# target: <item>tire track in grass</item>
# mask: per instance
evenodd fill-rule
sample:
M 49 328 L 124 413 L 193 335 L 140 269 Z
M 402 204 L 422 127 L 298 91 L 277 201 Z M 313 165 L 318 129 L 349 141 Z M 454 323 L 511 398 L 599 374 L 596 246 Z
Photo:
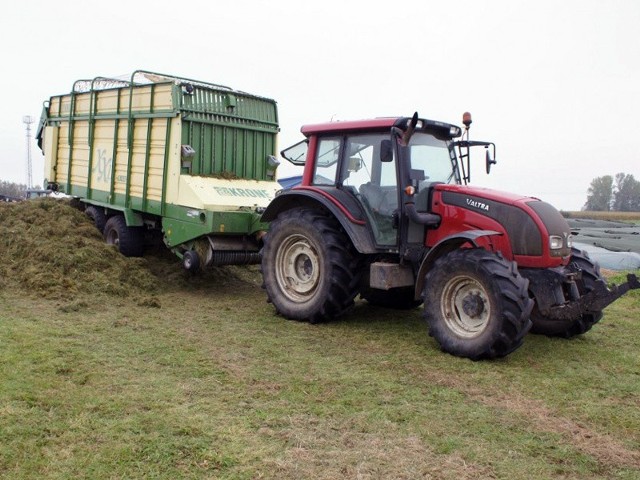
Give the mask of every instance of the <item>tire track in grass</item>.
M 257 465 L 252 458 L 246 458 L 246 469 L 255 468 L 259 476 L 282 479 L 315 478 L 320 480 L 338 478 L 374 478 L 468 480 L 479 478 L 497 478 L 492 466 L 476 463 L 464 458 L 460 453 L 439 451 L 419 436 L 404 432 L 391 422 L 384 427 L 368 424 L 368 415 L 365 411 L 348 418 L 343 411 L 326 415 L 316 411 L 323 404 L 322 395 L 330 394 L 331 384 L 323 391 L 305 393 L 309 398 L 308 404 L 303 404 L 285 414 L 281 410 L 290 400 L 281 392 L 291 387 L 277 375 L 272 378 L 259 376 L 255 369 L 274 362 L 273 371 L 281 370 L 287 379 L 287 369 L 262 351 L 284 344 L 295 350 L 298 340 L 268 342 L 263 345 L 255 345 L 251 339 L 252 324 L 241 325 L 220 319 L 203 322 L 191 316 L 176 324 L 176 330 L 216 366 L 230 375 L 234 390 L 229 392 L 230 398 L 241 397 L 246 416 L 254 409 L 262 411 L 262 419 L 255 418 L 255 433 L 243 439 L 254 450 L 266 454 Z M 291 324 L 290 334 L 294 337 L 306 335 L 306 324 Z M 212 328 L 223 339 L 227 348 L 222 348 L 219 343 L 209 341 Z M 274 326 L 264 325 L 264 334 L 273 333 Z M 254 306 L 250 308 L 256 314 L 262 307 Z M 312 388 L 314 382 L 310 377 L 309 381 Z
M 635 468 L 640 469 L 640 452 L 631 450 L 609 435 L 596 432 L 587 426 L 562 416 L 538 400 L 528 398 L 514 391 L 506 393 L 496 391 L 490 392 L 472 385 L 458 377 L 431 370 L 420 370 L 419 375 L 429 378 L 434 384 L 458 390 L 470 400 L 496 410 L 502 411 L 506 410 L 517 415 L 529 423 L 534 431 L 558 434 L 572 447 L 594 458 L 603 469 L 610 470 L 620 468 Z
M 437 366 L 445 360 L 426 363 L 421 351 L 401 352 L 396 350 L 393 343 L 385 344 L 374 342 L 376 355 L 398 357 L 375 368 L 371 362 L 367 362 L 367 368 L 379 370 L 388 376 L 390 365 L 400 377 L 410 377 L 407 381 L 414 385 L 437 386 L 454 390 L 465 396 L 468 403 L 475 403 L 502 413 L 507 412 L 526 425 L 525 429 L 535 432 L 557 435 L 565 445 L 592 458 L 598 466 L 598 474 L 613 476 L 618 469 L 640 469 L 640 453 L 627 447 L 617 438 L 594 430 L 587 423 L 567 418 L 541 401 L 530 398 L 514 390 L 506 391 L 483 389 L 467 375 L 456 374 L 452 368 Z M 361 352 L 358 343 L 372 341 L 357 336 L 357 331 L 345 336 L 343 329 L 326 327 L 313 332 L 316 340 L 325 347 L 331 343 L 347 361 L 357 365 L 364 361 L 356 352 Z M 208 327 L 195 321 L 193 331 L 180 328 L 183 333 L 206 351 L 212 347 L 206 343 Z M 295 473 L 296 461 L 309 455 L 306 449 L 298 451 L 292 446 L 279 460 L 284 463 L 279 467 L 290 473 Z M 458 476 L 465 479 L 464 474 L 469 471 L 481 472 L 489 479 L 492 472 L 482 465 L 462 464 L 458 470 Z M 313 425 L 296 425 L 279 432 L 287 435 L 289 439 L 304 436 L 307 429 L 314 430 Z M 363 449 L 377 439 L 375 434 L 360 443 L 350 430 L 340 432 Z M 331 451 L 332 444 L 315 445 L 311 451 L 318 453 L 318 449 L 327 448 Z M 321 430 L 331 430 L 331 421 L 321 420 Z M 430 463 L 431 468 L 438 469 L 442 462 Z M 325 458 L 321 455 L 314 460 L 324 464 Z M 241 369 L 235 374 L 242 376 L 249 373 Z M 255 306 L 254 315 L 260 310 Z M 244 332 L 238 331 L 239 338 Z
M 391 363 L 402 367 L 397 371 L 397 375 L 407 375 L 427 385 L 431 384 L 455 390 L 466 396 L 468 400 L 500 412 L 510 412 L 530 425 L 530 430 L 535 432 L 555 434 L 560 436 L 568 446 L 593 458 L 604 471 L 611 472 L 621 468 L 640 469 L 640 452 L 627 447 L 616 437 L 596 431 L 585 422 L 578 421 L 567 418 L 541 401 L 530 398 L 512 389 L 507 392 L 496 389 L 489 390 L 480 386 L 469 376 L 456 371 L 453 363 L 459 360 L 453 359 L 448 363 L 446 358 L 427 362 L 421 352 L 413 350 L 409 353 L 388 351 L 383 353 L 399 357 Z M 354 337 L 344 337 L 343 342 L 354 342 Z M 442 369 L 439 364 L 445 365 Z M 414 384 L 419 383 L 409 380 Z
M 595 458 L 602 467 L 623 467 L 640 468 L 640 452 L 630 450 L 613 437 L 593 431 L 587 426 L 561 416 L 537 400 L 526 398 L 516 393 L 505 394 L 492 397 L 478 392 L 474 392 L 469 395 L 484 404 L 493 408 L 504 408 L 529 420 L 536 430 L 560 434 L 566 441 L 577 449 Z

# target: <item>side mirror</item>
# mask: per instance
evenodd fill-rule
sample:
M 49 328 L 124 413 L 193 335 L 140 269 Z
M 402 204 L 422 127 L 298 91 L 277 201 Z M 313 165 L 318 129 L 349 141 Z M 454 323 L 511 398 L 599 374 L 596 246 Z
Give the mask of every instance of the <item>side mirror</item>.
M 491 169 L 491 165 L 497 164 L 496 160 L 491 158 L 488 147 L 486 147 L 486 153 L 485 157 L 486 165 L 486 173 L 489 174 Z M 495 156 L 495 151 L 494 153 L 494 158 Z
M 380 146 L 380 162 L 391 162 L 393 159 L 393 151 L 392 144 L 391 140 L 382 140 Z
M 267 179 L 271 180 L 275 180 L 275 174 L 278 167 L 280 165 L 280 161 L 273 155 L 268 155 L 266 161 L 266 175 Z

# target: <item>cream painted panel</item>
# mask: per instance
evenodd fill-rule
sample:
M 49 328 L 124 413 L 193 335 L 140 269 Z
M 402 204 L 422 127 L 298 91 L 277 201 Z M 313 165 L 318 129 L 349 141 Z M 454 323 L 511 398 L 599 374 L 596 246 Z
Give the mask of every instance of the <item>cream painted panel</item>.
M 203 209 L 224 210 L 237 210 L 241 207 L 266 207 L 281 188 L 277 182 L 260 181 L 239 179 L 235 180 L 219 179 L 208 177 L 202 177 L 186 175 L 180 175 L 179 182 L 179 194 L 176 204 L 183 206 Z
M 44 133 L 44 177 L 46 181 L 56 182 L 56 169 L 58 157 L 58 136 L 59 130 L 57 127 L 47 126 Z
M 181 161 L 181 148 L 182 126 L 181 117 L 179 116 L 172 120 L 169 144 L 169 155 L 167 169 L 166 197 L 166 202 L 172 204 L 178 204 L 179 184 Z

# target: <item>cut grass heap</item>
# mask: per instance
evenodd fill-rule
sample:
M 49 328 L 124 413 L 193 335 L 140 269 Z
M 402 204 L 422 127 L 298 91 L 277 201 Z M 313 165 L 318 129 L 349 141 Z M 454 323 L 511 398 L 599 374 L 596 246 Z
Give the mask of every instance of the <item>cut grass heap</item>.
M 72 299 L 80 295 L 109 295 L 119 297 L 134 294 L 150 295 L 157 291 L 157 280 L 149 271 L 146 259 L 126 259 L 114 248 L 105 244 L 100 234 L 88 218 L 80 211 L 72 207 L 68 201 L 49 199 L 39 199 L 31 201 L 0 205 L 0 282 L 6 286 L 18 287 L 31 295 L 56 299 Z

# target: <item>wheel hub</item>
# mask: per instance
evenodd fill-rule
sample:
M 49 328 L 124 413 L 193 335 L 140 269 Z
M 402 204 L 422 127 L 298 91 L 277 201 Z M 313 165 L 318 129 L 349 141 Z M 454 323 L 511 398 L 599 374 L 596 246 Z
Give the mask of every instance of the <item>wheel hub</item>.
M 482 284 L 474 278 L 467 276 L 457 276 L 448 281 L 443 290 L 441 306 L 443 317 L 449 329 L 457 335 L 464 338 L 473 338 L 479 336 L 488 325 L 491 312 L 488 294 Z
M 320 266 L 318 253 L 309 240 L 305 237 L 301 235 L 294 235 L 286 240 L 279 250 L 276 258 L 277 266 L 276 271 L 277 279 L 282 288 L 283 293 L 293 301 L 300 302 L 307 300 L 312 296 L 320 281 Z
M 313 262 L 306 254 L 302 253 L 295 259 L 294 264 L 294 268 L 299 279 L 307 279 L 311 277 L 313 273 Z
M 484 309 L 484 303 L 481 296 L 476 293 L 471 293 L 465 297 L 462 301 L 462 308 L 464 313 L 470 317 L 475 318 L 479 317 L 483 313 Z
M 317 269 L 316 256 L 310 256 L 309 245 L 305 244 L 293 245 L 289 253 L 289 258 L 285 263 L 284 267 L 285 271 L 285 276 L 289 282 L 289 287 L 301 294 L 305 294 L 314 288 L 318 276 Z

